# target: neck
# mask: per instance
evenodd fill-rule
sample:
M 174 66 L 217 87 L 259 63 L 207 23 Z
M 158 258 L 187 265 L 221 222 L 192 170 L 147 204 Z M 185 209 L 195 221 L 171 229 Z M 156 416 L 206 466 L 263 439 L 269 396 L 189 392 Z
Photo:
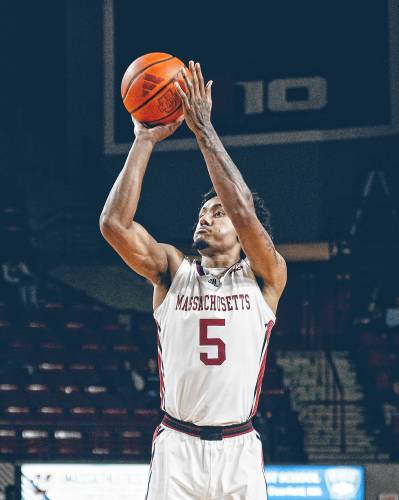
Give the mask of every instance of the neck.
M 222 255 L 215 255 L 211 256 L 201 256 L 201 266 L 208 268 L 227 268 L 233 265 L 240 260 L 240 256 Z

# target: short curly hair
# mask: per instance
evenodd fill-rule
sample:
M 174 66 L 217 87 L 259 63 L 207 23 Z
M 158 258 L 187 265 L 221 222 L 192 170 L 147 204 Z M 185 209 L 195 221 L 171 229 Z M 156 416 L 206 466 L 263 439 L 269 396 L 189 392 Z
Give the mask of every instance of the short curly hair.
M 256 191 L 251 191 L 256 214 L 259 220 L 269 235 L 272 240 L 273 240 L 272 228 L 271 223 L 271 214 L 269 210 L 265 205 L 264 200 L 260 197 Z M 210 199 L 214 197 L 218 196 L 213 186 L 209 191 L 202 195 L 202 199 L 201 203 L 200 208 Z

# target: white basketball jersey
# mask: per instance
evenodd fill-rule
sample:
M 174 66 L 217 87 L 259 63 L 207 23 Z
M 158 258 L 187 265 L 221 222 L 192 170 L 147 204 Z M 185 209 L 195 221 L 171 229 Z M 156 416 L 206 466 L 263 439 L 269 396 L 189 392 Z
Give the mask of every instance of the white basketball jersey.
M 221 284 L 205 273 L 198 261 L 190 262 L 186 257 L 179 267 L 165 299 L 153 312 L 158 326 L 158 359 L 160 378 L 161 409 L 178 419 L 200 425 L 229 425 L 244 422 L 256 414 L 263 375 L 265 370 L 267 351 L 271 330 L 275 322 L 275 315 L 265 301 L 247 260 L 242 260 L 227 271 L 221 279 Z

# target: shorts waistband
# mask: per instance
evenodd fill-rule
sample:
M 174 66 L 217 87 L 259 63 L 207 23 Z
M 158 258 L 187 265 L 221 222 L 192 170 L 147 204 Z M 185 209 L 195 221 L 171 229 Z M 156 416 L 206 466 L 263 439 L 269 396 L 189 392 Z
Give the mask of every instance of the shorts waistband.
M 243 423 L 226 426 L 200 426 L 187 422 L 179 420 L 167 414 L 166 414 L 162 420 L 162 424 L 173 429 L 193 436 L 198 437 L 202 440 L 221 440 L 225 438 L 233 437 L 250 432 L 254 429 L 251 420 Z

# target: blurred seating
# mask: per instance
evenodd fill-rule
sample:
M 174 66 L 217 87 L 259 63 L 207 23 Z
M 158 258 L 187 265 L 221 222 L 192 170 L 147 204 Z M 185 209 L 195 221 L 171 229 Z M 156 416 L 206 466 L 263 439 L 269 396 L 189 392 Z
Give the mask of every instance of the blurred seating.
M 389 451 L 392 459 L 398 460 L 399 456 L 399 363 L 399 333 L 382 323 L 379 328 L 359 328 L 354 331 L 357 336 L 357 347 L 354 353 L 360 378 L 365 388 L 370 413 L 380 420 L 384 429 L 382 436 L 386 447 Z

